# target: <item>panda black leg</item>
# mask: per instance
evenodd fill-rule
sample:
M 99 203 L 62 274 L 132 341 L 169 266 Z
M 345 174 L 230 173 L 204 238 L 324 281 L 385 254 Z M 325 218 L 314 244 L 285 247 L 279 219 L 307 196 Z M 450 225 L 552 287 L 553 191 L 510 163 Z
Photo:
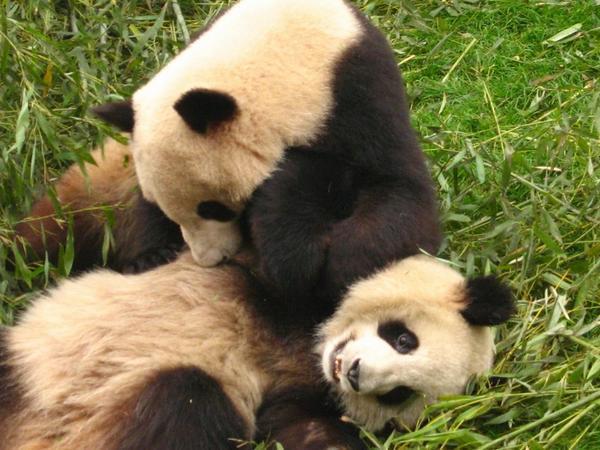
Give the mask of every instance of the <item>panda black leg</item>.
M 383 183 L 365 186 L 361 191 L 352 214 L 332 226 L 328 257 L 323 272 L 323 277 L 318 289 L 319 294 L 329 298 L 339 297 L 345 289 L 357 280 L 385 266 L 391 261 L 418 254 L 421 248 L 432 255 L 436 253 L 442 240 L 433 196 L 427 184 L 414 181 L 404 180 L 387 184 Z
M 182 249 L 184 244 L 179 226 L 173 222 L 155 205 L 145 200 L 139 193 L 131 206 L 118 217 L 114 232 L 115 240 L 115 247 L 109 261 L 109 266 L 117 271 L 125 273 L 140 273 L 154 268 L 173 260 Z
M 122 436 L 116 446 L 120 450 L 196 450 L 200 449 L 223 450 L 239 449 L 240 441 L 248 439 L 247 426 L 217 381 L 199 368 L 191 367 L 182 367 L 166 370 L 158 373 L 153 380 L 144 387 L 138 398 L 131 416 L 120 434 Z
M 295 313 L 302 312 L 301 308 L 308 308 L 307 313 L 317 313 L 309 308 L 319 307 L 312 301 L 314 290 L 326 262 L 331 224 L 350 214 L 355 199 L 353 170 L 335 158 L 305 150 L 288 150 L 285 159 L 271 177 L 261 185 L 255 193 L 249 209 L 250 232 L 259 256 L 262 275 L 273 285 L 287 304 L 293 307 Z
M 35 203 L 28 216 L 15 227 L 15 239 L 27 262 L 34 263 L 43 263 L 46 254 L 51 264 L 58 264 L 60 249 L 65 247 L 68 241 L 69 229 L 67 222 L 71 220 L 75 248 L 75 252 L 72 270 L 73 273 L 86 270 L 101 262 L 101 250 L 103 234 L 103 225 L 92 212 L 72 212 L 69 205 L 64 204 L 65 221 L 57 216 L 50 196 L 46 195 Z
M 268 395 L 258 412 L 257 421 L 258 434 L 255 440 L 259 442 L 265 440 L 270 444 L 269 448 L 274 448 L 274 443 L 280 443 L 287 450 L 325 450 L 329 449 L 348 450 L 367 450 L 367 446 L 359 439 L 359 430 L 351 424 L 343 422 L 338 411 L 323 401 L 326 396 L 324 392 L 293 390 Z
M 139 273 L 169 262 L 177 255 L 184 245 L 179 226 L 173 222 L 156 206 L 146 201 L 139 194 L 132 201 L 115 210 L 115 221 L 113 231 L 115 244 L 108 254 L 107 266 L 116 271 L 127 273 Z M 48 194 L 35 204 L 26 220 L 16 226 L 15 232 L 18 240 L 27 244 L 23 250 L 27 252 L 27 260 L 31 262 L 41 262 L 46 252 L 51 263 L 57 264 L 60 247 L 67 244 L 69 227 L 56 218 L 54 208 Z M 98 213 L 84 210 L 90 206 L 85 203 L 77 207 L 85 211 L 70 214 L 75 250 L 72 272 L 77 273 L 102 264 L 105 218 Z M 69 205 L 63 205 L 65 212 L 69 212 Z

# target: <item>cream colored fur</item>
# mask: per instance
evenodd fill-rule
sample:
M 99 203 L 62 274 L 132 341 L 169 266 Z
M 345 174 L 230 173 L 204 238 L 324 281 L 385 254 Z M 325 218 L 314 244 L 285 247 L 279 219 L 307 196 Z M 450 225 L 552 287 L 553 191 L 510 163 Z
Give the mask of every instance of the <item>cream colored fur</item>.
M 344 0 L 242 0 L 185 49 L 134 95 L 135 124 L 132 145 L 138 175 L 144 195 L 159 205 L 171 219 L 180 224 L 196 259 L 200 264 L 209 266 L 234 253 L 240 241 L 236 222 L 218 225 L 202 219 L 195 214 L 198 202 L 216 200 L 239 213 L 256 187 L 271 174 L 286 147 L 307 144 L 317 138 L 333 106 L 332 87 L 335 65 L 344 53 L 361 35 L 360 23 Z M 235 98 L 240 110 L 233 120 L 200 134 L 189 128 L 172 107 L 184 93 L 195 88 L 218 90 Z
M 119 425 L 129 417 L 145 384 L 160 370 L 193 365 L 216 377 L 248 425 L 248 439 L 254 431 L 254 415 L 265 393 L 274 389 L 316 387 L 323 375 L 312 359 L 310 338 L 275 337 L 250 306 L 250 292 L 239 269 L 227 265 L 202 269 L 187 252 L 174 262 L 140 275 L 123 275 L 103 270 L 67 281 L 37 300 L 8 335 L 9 364 L 26 398 L 18 413 L 4 422 L 6 430 L 0 428 L 2 450 L 45 449 L 49 450 L 115 449 Z M 459 313 L 465 306 L 465 280 L 452 269 L 428 256 L 415 256 L 402 261 L 355 285 L 334 315 L 320 330 L 316 350 L 322 359 L 322 372 L 339 396 L 346 415 L 372 430 L 380 429 L 390 418 L 411 426 L 427 404 L 441 395 L 462 392 L 469 376 L 488 370 L 492 364 L 493 344 L 489 328 L 469 326 Z M 377 336 L 378 323 L 399 319 L 418 336 L 420 346 L 409 355 L 399 355 Z M 336 344 L 350 338 L 342 353 L 344 374 L 354 358 L 361 357 L 361 394 L 354 393 L 344 377 L 338 385 L 332 379 L 329 357 Z M 381 406 L 374 397 L 400 384 L 419 390 L 421 397 L 395 408 Z
M 102 270 L 65 282 L 36 301 L 17 326 L 10 330 L 8 346 L 13 356 L 9 362 L 25 392 L 26 404 L 19 415 L 9 420 L 12 435 L 3 436 L 4 450 L 36 448 L 70 450 L 114 448 L 115 430 L 132 410 L 136 397 L 147 381 L 160 370 L 185 365 L 197 366 L 217 378 L 247 424 L 249 439 L 254 429 L 254 416 L 265 389 L 289 383 L 293 386 L 318 382 L 319 375 L 316 370 L 311 374 L 310 343 L 288 343 L 286 348 L 277 345 L 275 339 L 245 303 L 247 294 L 240 274 L 232 268 L 201 269 L 187 253 L 177 261 L 141 275 L 122 275 Z M 291 362 L 288 352 L 298 353 Z
M 408 258 L 365 280 L 354 285 L 333 317 L 320 330 L 320 342 L 317 349 L 322 358 L 322 369 L 327 380 L 334 385 L 342 403 L 351 418 L 371 429 L 380 429 L 390 419 L 407 426 L 413 426 L 426 405 L 441 396 L 463 392 L 469 377 L 489 370 L 493 361 L 493 339 L 489 328 L 469 325 L 459 312 L 466 307 L 466 281 L 458 272 L 429 256 L 421 255 Z M 418 337 L 419 345 L 415 351 L 405 355 L 398 353 L 377 334 L 378 324 L 392 320 L 400 320 Z M 350 338 L 340 355 L 342 362 L 341 374 L 346 374 L 351 363 L 360 357 L 360 393 L 355 393 L 344 375 L 337 385 L 333 379 L 330 356 L 337 344 Z M 374 396 L 383 394 L 398 386 L 407 386 L 417 391 L 419 396 L 397 407 L 383 407 Z
M 181 226 L 182 236 L 184 240 L 190 248 L 193 257 L 196 262 L 202 266 L 209 267 L 219 264 L 224 258 L 228 258 L 234 255 L 238 249 L 241 243 L 241 235 L 237 227 L 237 223 L 212 221 L 199 219 L 195 221 L 194 226 Z

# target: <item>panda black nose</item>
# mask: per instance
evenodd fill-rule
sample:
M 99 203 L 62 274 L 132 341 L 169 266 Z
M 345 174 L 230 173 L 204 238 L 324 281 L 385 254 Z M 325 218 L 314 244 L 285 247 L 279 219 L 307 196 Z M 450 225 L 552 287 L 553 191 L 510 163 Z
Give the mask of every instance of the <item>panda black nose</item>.
M 346 376 L 352 388 L 357 392 L 359 391 L 359 386 L 360 364 L 360 358 L 357 358 L 352 364 L 347 372 Z

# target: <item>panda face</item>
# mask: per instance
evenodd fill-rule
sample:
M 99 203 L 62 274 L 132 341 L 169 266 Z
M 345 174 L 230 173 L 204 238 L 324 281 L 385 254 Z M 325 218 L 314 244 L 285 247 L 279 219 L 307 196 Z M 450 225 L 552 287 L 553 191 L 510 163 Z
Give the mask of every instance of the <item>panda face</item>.
M 387 310 L 380 313 L 378 317 L 356 323 L 326 341 L 322 354 L 322 368 L 324 376 L 338 394 L 347 413 L 351 418 L 373 430 L 381 429 L 391 418 L 403 425 L 412 426 L 426 405 L 442 395 L 458 394 L 462 392 L 470 376 L 486 370 L 492 365 L 493 345 L 489 329 L 480 327 L 472 327 L 457 313 L 444 317 L 425 311 L 412 310 L 407 316 L 400 311 Z
M 225 94 L 202 90 L 192 90 L 173 102 L 176 106 L 166 107 L 162 115 L 152 107 L 145 106 L 149 101 L 147 95 L 156 95 L 145 86 L 134 95 L 133 104 L 136 119 L 132 133 L 131 146 L 137 175 L 143 195 L 148 200 L 157 204 L 169 218 L 180 225 L 183 238 L 189 247 L 196 262 L 205 267 L 214 266 L 237 252 L 241 239 L 237 218 L 245 203 L 245 199 L 232 194 L 226 187 L 234 188 L 241 178 L 228 170 L 228 163 L 224 161 L 225 155 L 219 151 L 231 147 L 229 130 L 236 126 L 237 107 L 234 99 Z M 206 111 L 196 104 L 194 122 L 188 126 L 179 115 L 193 109 L 195 102 L 205 103 Z M 151 118 L 156 115 L 161 117 L 162 122 L 158 124 Z M 169 127 L 177 133 L 164 131 L 159 127 Z M 229 109 L 217 101 L 220 97 Z M 208 127 L 203 134 L 199 130 L 203 126 Z M 202 125 L 198 115 L 204 118 Z
M 333 317 L 322 327 L 317 350 L 320 354 L 323 375 L 339 398 L 346 413 L 350 418 L 372 430 L 379 430 L 390 420 L 405 426 L 413 426 L 427 404 L 431 403 L 441 396 L 462 393 L 469 378 L 490 369 L 493 359 L 493 342 L 490 328 L 467 322 L 465 311 L 475 302 L 469 298 L 469 283 L 452 269 L 430 257 L 414 256 L 396 264 L 353 287 Z M 502 300 L 511 302 L 510 295 Z

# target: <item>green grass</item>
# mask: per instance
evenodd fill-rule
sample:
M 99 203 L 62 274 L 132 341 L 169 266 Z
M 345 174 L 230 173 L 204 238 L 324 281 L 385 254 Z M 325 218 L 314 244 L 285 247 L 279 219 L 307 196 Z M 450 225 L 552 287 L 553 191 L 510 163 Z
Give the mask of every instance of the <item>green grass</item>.
M 448 238 L 442 253 L 468 275 L 495 272 L 511 283 L 518 297 L 519 315 L 497 331 L 498 358 L 492 377 L 474 381 L 469 396 L 447 398 L 429 409 L 422 427 L 416 431 L 395 434 L 384 442 L 365 435 L 374 448 L 556 448 L 597 449 L 600 445 L 600 190 L 600 4 L 597 0 L 444 0 L 362 0 L 358 3 L 390 38 L 408 86 L 415 125 L 419 132 L 436 180 Z M 12 229 L 40 190 L 70 164 L 87 160 L 89 150 L 109 131 L 85 114 L 90 106 L 104 100 L 129 95 L 167 61 L 192 32 L 221 9 L 223 2 L 181 0 L 177 2 L 91 0 L 18 2 L 4 0 L 0 18 L 0 322 L 12 324 L 14 311 L 25 306 L 33 290 L 44 287 L 58 273 L 50 268 L 19 265 L 15 273 L 7 270 L 5 260 L 12 255 Z

